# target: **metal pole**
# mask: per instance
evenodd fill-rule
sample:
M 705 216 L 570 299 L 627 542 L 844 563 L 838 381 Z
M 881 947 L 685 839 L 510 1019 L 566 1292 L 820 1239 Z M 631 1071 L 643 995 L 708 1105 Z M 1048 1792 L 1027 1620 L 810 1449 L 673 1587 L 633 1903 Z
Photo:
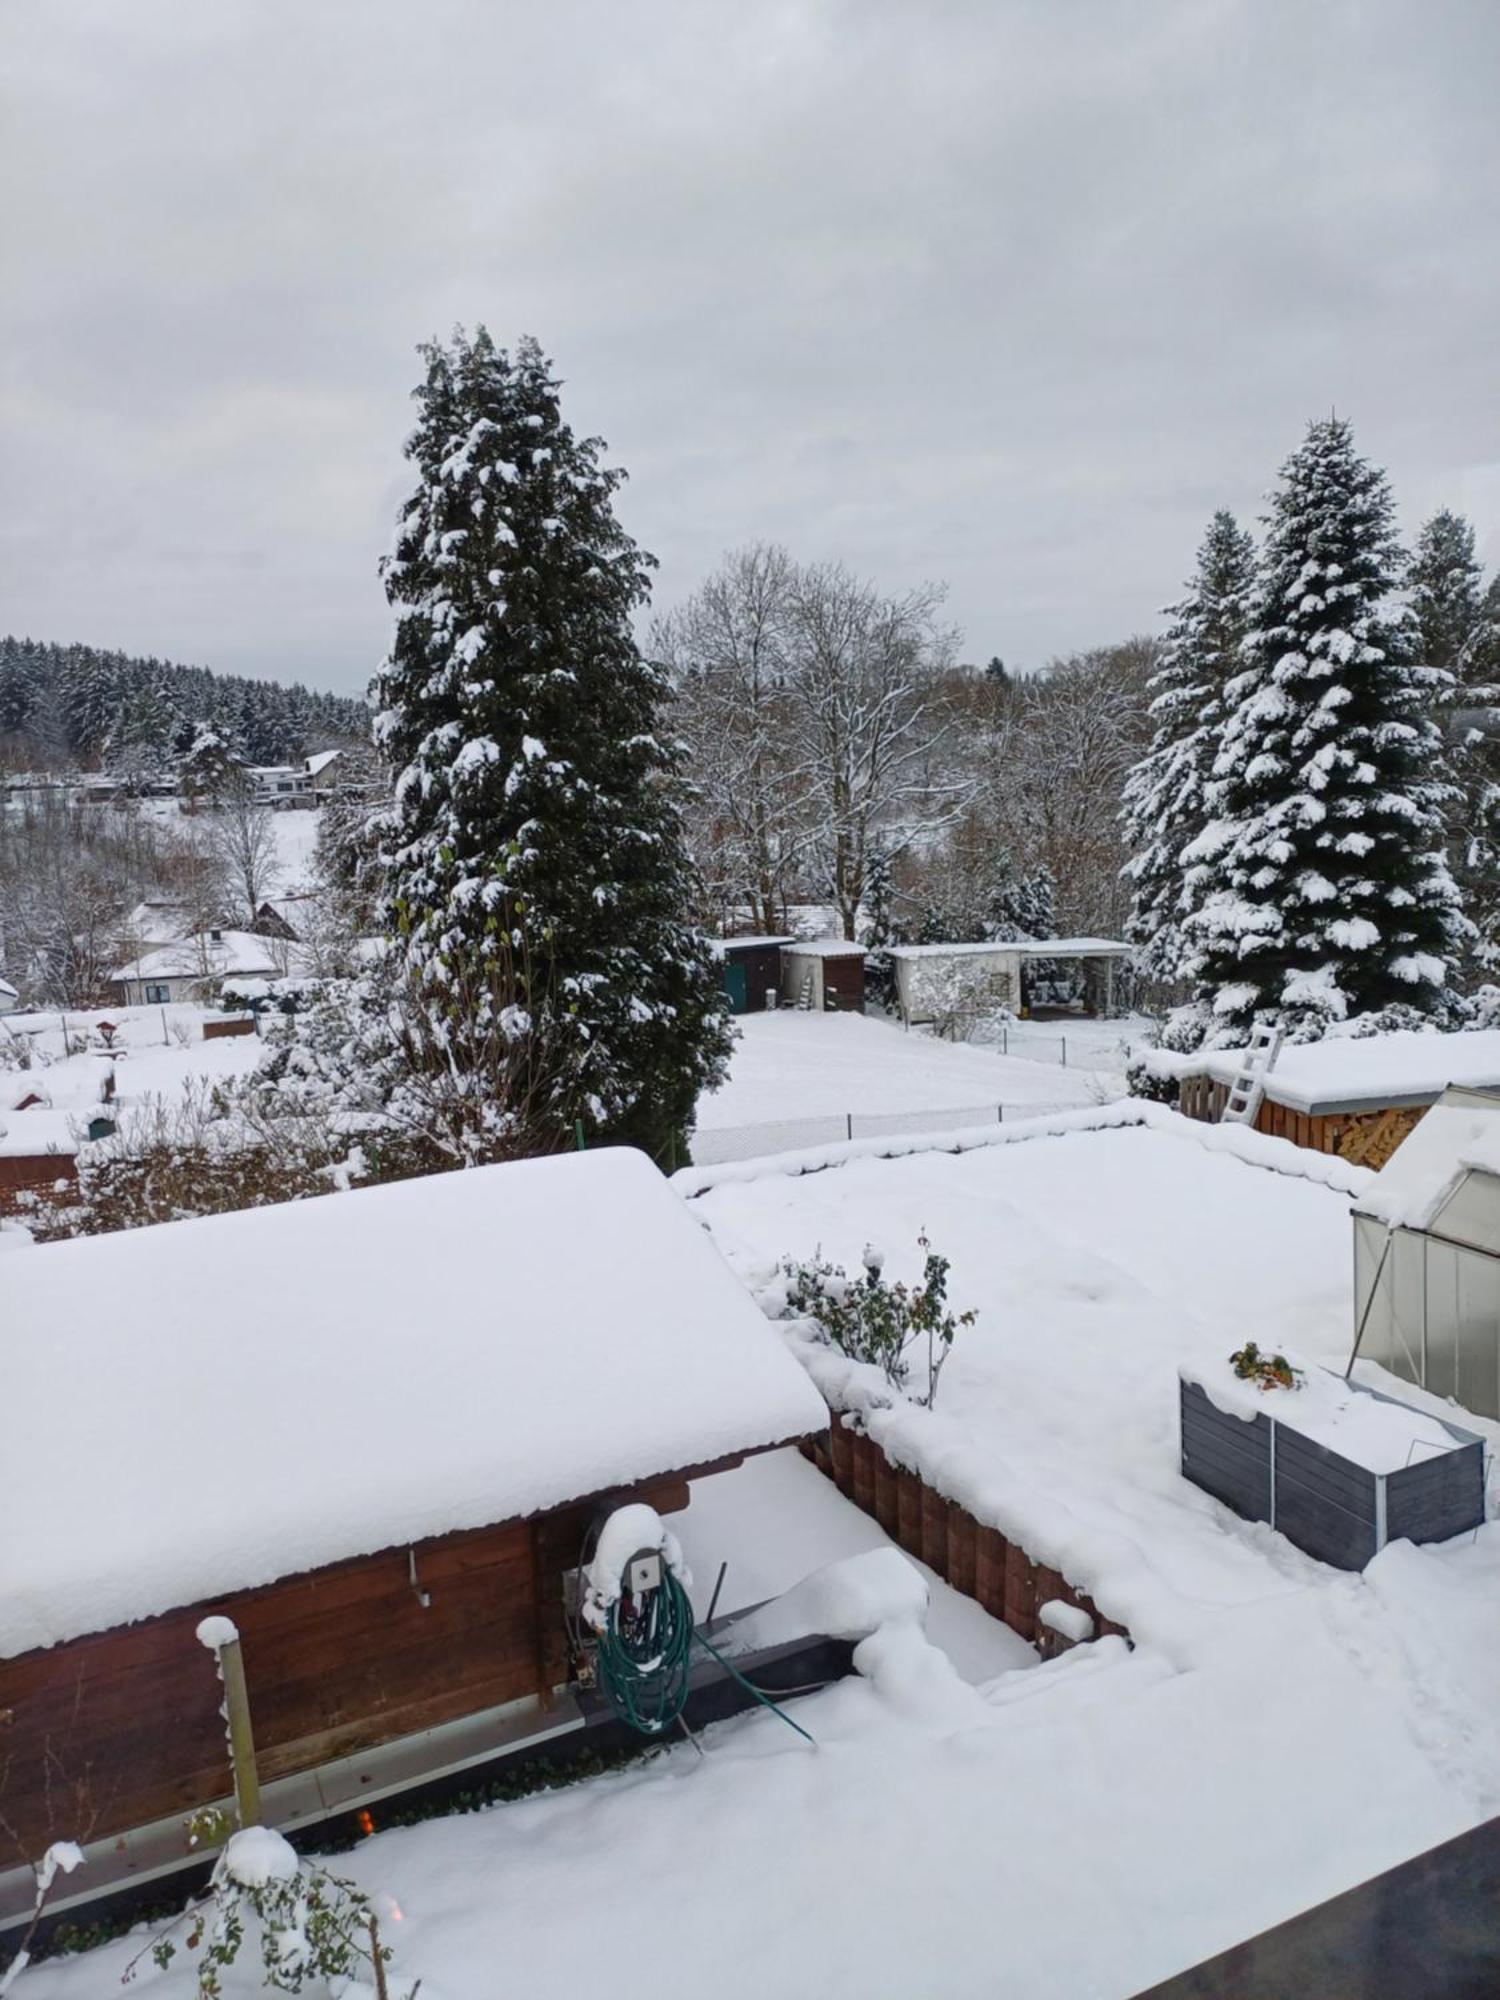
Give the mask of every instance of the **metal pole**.
M 1061 1058 L 1061 1066 L 1067 1067 L 1066 1038 L 1064 1035 L 1061 1039 L 1061 1047 L 1062 1051 Z
M 852 1113 L 846 1113 L 846 1137 L 848 1141 L 852 1142 Z

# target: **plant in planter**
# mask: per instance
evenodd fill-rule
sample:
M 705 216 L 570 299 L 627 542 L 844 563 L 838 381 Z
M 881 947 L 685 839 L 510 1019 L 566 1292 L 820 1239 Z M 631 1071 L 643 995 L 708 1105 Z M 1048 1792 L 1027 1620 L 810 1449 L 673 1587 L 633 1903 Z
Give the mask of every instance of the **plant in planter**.
M 1296 1389 L 1302 1386 L 1302 1371 L 1294 1368 L 1283 1354 L 1263 1354 L 1255 1342 L 1251 1341 L 1230 1355 L 1229 1361 L 1239 1379 L 1251 1382 L 1264 1392 L 1277 1387 Z
M 914 1399 L 927 1408 L 934 1406 L 940 1374 L 947 1360 L 957 1328 L 975 1323 L 975 1310 L 956 1313 L 947 1304 L 949 1260 L 933 1252 L 925 1233 L 916 1240 L 926 1256 L 921 1284 L 888 1283 L 882 1278 L 883 1256 L 869 1245 L 863 1255 L 864 1276 L 855 1278 L 817 1254 L 808 1264 L 785 1258 L 780 1267 L 787 1280 L 785 1317 L 808 1317 L 816 1323 L 827 1340 L 852 1359 L 878 1365 L 892 1385 L 906 1393 L 912 1367 L 911 1350 L 925 1344 L 926 1392 Z

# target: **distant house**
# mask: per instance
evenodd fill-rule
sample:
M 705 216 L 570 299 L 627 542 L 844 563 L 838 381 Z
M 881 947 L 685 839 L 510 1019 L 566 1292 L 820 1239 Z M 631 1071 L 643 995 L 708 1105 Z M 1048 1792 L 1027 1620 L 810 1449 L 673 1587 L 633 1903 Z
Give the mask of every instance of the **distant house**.
M 112 999 L 129 1006 L 213 1000 L 225 979 L 280 979 L 299 969 L 300 955 L 296 946 L 281 937 L 269 937 L 246 931 L 214 928 L 156 946 L 145 946 L 111 974 Z
M 729 1001 L 731 1013 L 765 1011 L 771 994 L 778 991 L 781 981 L 781 951 L 795 941 L 789 936 L 751 936 L 725 937 L 713 941 L 713 949 L 721 964 L 723 989 Z
M 254 934 L 296 942 L 302 938 L 315 911 L 317 899 L 311 894 L 265 899 L 258 907 L 248 927 Z
M 7 980 L 0 976 L 0 1015 L 16 1012 L 20 1007 L 20 998 L 18 989 Z
M 842 938 L 823 937 L 784 944 L 780 950 L 783 1004 L 820 1011 L 865 1011 L 865 947 Z
M 0 1816 L 15 1846 L 0 1858 L 0 1920 L 29 1906 L 35 1876 L 14 1862 L 70 1835 L 89 1842 L 86 1878 L 95 1892 L 183 1857 L 182 1816 L 229 1792 L 222 1687 L 196 1628 L 208 1616 L 231 1618 L 240 1633 L 268 1824 L 303 1828 L 433 1773 L 481 1764 L 501 1747 L 584 1729 L 565 1580 L 601 1507 L 641 1501 L 663 1515 L 688 1506 L 690 1480 L 825 1429 L 827 1406 L 686 1206 L 641 1153 L 611 1149 L 478 1169 L 36 1248 L 8 1259 L 3 1323 L 6 1449 L 0 1453 L 0 1521 L 27 1527 L 0 1535 Z M 69 1824 L 57 1774 L 98 1773 L 87 1827 Z
M 342 753 L 338 750 L 327 750 L 308 756 L 301 763 L 260 767 L 247 765 L 245 774 L 252 784 L 254 802 L 280 808 L 312 807 L 332 791 L 331 767 Z

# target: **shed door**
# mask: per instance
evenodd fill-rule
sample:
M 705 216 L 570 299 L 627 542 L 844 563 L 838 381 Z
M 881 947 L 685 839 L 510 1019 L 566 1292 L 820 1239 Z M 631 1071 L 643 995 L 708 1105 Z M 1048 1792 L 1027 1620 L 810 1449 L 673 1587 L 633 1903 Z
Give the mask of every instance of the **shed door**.
M 731 1013 L 738 1014 L 746 1012 L 748 1001 L 747 968 L 742 962 L 726 962 L 724 969 L 724 988 L 729 1000 Z

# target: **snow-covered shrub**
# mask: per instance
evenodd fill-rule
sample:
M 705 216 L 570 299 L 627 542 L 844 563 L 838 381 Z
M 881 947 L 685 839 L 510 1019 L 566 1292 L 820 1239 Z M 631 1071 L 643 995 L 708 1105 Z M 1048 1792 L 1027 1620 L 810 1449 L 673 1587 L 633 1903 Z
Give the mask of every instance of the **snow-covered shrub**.
M 177 1098 L 152 1097 L 125 1112 L 113 1136 L 78 1147 L 76 1186 L 57 1196 L 39 1196 L 27 1219 L 38 1241 L 104 1233 L 170 1220 L 231 1211 L 328 1193 L 344 1183 L 352 1142 L 325 1120 L 261 1118 L 231 1087 L 190 1079 Z
M 1150 1061 L 1154 1051 L 1140 1051 L 1133 1056 L 1127 1065 L 1125 1075 L 1128 1095 L 1151 1101 L 1175 1106 L 1179 1100 L 1181 1081 L 1177 1074 L 1167 1072 Z
M 215 1864 L 207 1897 L 184 1914 L 172 1928 L 187 1927 L 181 1948 L 198 1953 L 197 1982 L 200 2000 L 219 2000 L 223 1973 L 235 1963 L 251 1928 L 258 1937 L 263 1985 L 279 1992 L 300 1992 L 309 1982 L 352 1981 L 366 1967 L 373 1973 L 376 1992 L 386 1991 L 384 1968 L 392 1954 L 381 1942 L 368 1897 L 348 1880 L 334 1876 L 317 1863 L 304 1863 L 281 1834 L 260 1825 L 233 1833 Z M 155 1964 L 165 1969 L 180 1949 L 170 1931 L 155 1938 L 148 1951 Z
M 893 1386 L 906 1391 L 912 1367 L 911 1349 L 925 1347 L 925 1392 L 914 1399 L 929 1409 L 934 1405 L 940 1375 L 958 1327 L 974 1324 L 976 1311 L 953 1312 L 947 1302 L 949 1260 L 933 1252 L 925 1234 L 917 1239 L 925 1257 L 922 1284 L 889 1283 L 882 1278 L 883 1259 L 879 1251 L 866 1246 L 863 1276 L 851 1279 L 843 1268 L 816 1256 L 808 1264 L 785 1258 L 780 1267 L 786 1281 L 785 1318 L 811 1318 L 830 1343 L 855 1360 L 879 1366 Z
M 1480 987 L 1471 997 L 1468 1008 L 1466 1026 L 1473 1029 L 1487 1029 L 1500 1027 L 1500 986 L 1487 984 Z

